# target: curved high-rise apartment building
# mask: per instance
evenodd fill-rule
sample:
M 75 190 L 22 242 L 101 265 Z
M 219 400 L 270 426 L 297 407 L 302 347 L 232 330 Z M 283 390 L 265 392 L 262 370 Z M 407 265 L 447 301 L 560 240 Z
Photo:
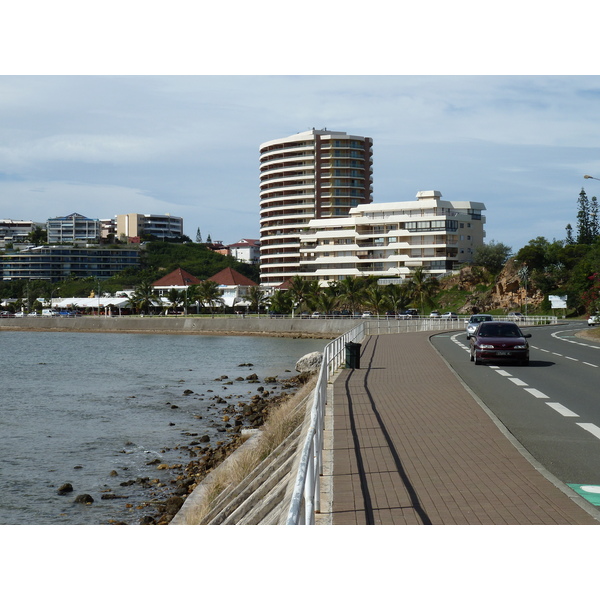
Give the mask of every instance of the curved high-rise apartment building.
M 312 129 L 289 137 L 270 141 L 260 145 L 260 230 L 261 284 L 276 286 L 297 274 L 301 274 L 299 237 L 306 229 L 310 220 L 347 216 L 353 206 L 372 203 L 372 139 L 333 131 Z

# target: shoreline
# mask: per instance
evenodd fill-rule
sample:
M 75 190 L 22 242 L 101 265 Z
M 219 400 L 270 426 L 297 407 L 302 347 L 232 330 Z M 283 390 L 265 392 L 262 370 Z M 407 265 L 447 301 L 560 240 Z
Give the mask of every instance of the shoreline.
M 205 317 L 118 317 L 111 318 L 83 316 L 74 318 L 41 317 L 16 319 L 0 319 L 0 331 L 61 332 L 151 334 L 255 336 L 324 339 L 335 339 L 356 325 L 356 319 L 299 319 L 220 317 L 215 318 Z

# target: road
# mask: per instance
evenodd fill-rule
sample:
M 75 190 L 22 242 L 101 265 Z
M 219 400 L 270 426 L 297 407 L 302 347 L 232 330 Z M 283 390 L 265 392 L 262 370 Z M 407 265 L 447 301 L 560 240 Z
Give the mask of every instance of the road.
M 600 343 L 576 336 L 576 332 L 587 328 L 586 324 L 565 323 L 553 326 L 535 327 L 524 329 L 532 334 L 529 366 L 502 364 L 477 366 L 470 361 L 466 333 L 450 332 L 432 337 L 434 345 L 463 381 L 531 454 L 553 475 L 580 493 L 591 491 L 593 504 L 600 503 Z

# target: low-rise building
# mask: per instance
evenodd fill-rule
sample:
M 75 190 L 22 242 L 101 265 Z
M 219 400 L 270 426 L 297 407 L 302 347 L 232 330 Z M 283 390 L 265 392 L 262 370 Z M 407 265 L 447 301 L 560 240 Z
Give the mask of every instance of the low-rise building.
M 260 241 L 256 239 L 242 239 L 237 242 L 228 246 L 230 255 L 240 262 L 251 264 L 257 264 L 260 259 Z
M 248 305 L 245 298 L 249 293 L 249 288 L 258 286 L 258 284 L 233 269 L 228 267 L 208 279 L 217 283 L 222 294 L 222 299 L 225 306 L 231 307 Z
M 418 192 L 416 201 L 361 205 L 351 209 L 348 217 L 311 220 L 305 233 L 300 236 L 300 275 L 306 279 L 318 280 L 323 285 L 348 277 L 373 275 L 382 278 L 396 280 L 410 277 L 415 268 L 422 267 L 426 273 L 437 276 L 451 272 L 463 263 L 472 262 L 475 249 L 484 243 L 485 204 L 479 202 L 463 201 L 444 201 L 439 191 Z
M 9 252 L 0 256 L 0 270 L 3 282 L 19 279 L 28 279 L 45 280 L 54 282 L 61 281 L 70 277 L 108 279 L 126 268 L 139 268 L 139 250 L 131 248 L 121 249 L 98 247 L 52 246 L 40 246 L 19 252 Z

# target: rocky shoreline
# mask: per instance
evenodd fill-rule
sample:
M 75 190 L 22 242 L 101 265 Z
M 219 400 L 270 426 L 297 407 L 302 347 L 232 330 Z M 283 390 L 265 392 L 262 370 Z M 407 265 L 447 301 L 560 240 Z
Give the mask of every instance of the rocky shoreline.
M 261 381 L 255 373 L 232 380 L 225 374 L 214 379 L 215 384 L 221 385 L 223 389 L 229 389 L 236 384 L 257 385 L 256 393 L 250 397 L 242 394 L 213 395 L 211 407 L 217 409 L 220 421 L 215 427 L 219 435 L 226 438 L 213 443 L 211 436 L 190 431 L 184 434 L 188 438 L 185 443 L 178 444 L 172 448 L 163 448 L 163 452 L 178 451 L 180 455 L 184 453 L 190 458 L 189 462 L 170 462 L 161 458 L 156 458 L 146 463 L 148 467 L 156 469 L 157 475 L 124 480 L 119 483 L 105 488 L 99 500 L 106 501 L 128 501 L 124 508 L 140 513 L 136 523 L 144 525 L 166 525 L 173 519 L 187 498 L 201 481 L 239 447 L 245 441 L 244 430 L 256 429 L 265 423 L 271 410 L 287 400 L 310 378 L 311 373 L 302 373 L 285 379 L 266 377 Z M 136 491 L 136 497 L 143 489 L 149 499 L 134 504 L 126 493 L 130 489 Z M 91 505 L 97 500 L 89 494 L 81 493 L 74 498 L 75 503 Z M 67 482 L 58 487 L 57 494 L 68 496 L 74 493 L 73 487 Z M 106 524 L 123 525 L 133 524 L 116 518 L 108 520 Z M 183 396 L 200 396 L 190 389 L 183 390 Z M 113 470 L 109 475 L 116 479 L 120 474 Z M 253 367 L 251 363 L 244 363 L 238 367 Z

